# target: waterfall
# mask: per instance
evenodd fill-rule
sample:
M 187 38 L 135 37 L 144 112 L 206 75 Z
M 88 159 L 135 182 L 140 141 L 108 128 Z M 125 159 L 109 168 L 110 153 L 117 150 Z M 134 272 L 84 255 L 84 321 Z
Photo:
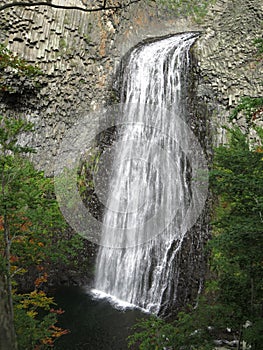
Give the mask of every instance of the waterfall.
M 158 315 L 163 308 L 168 298 L 176 300 L 178 281 L 178 267 L 175 262 L 184 237 L 198 215 L 197 206 L 192 202 L 201 199 L 194 187 L 192 166 L 190 153 L 195 151 L 196 145 L 189 135 L 189 131 L 183 121 L 186 117 L 187 89 L 186 78 L 189 66 L 189 51 L 196 38 L 195 33 L 184 33 L 138 45 L 131 51 L 123 69 L 121 97 L 121 106 L 122 114 L 115 151 L 106 209 L 104 215 L 102 236 L 96 264 L 95 291 L 140 307 Z

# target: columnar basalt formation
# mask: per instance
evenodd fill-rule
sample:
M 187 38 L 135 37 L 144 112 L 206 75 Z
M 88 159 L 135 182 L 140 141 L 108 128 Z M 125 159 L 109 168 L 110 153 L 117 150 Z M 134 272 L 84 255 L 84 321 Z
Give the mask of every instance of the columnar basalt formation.
M 1 112 L 22 114 L 35 123 L 35 133 L 29 141 L 37 151 L 34 160 L 38 167 L 45 170 L 48 175 L 52 175 L 52 162 L 65 132 L 82 116 L 108 102 L 111 87 L 121 56 L 137 43 L 146 38 L 191 30 L 200 31 L 201 35 L 193 50 L 197 64 L 197 85 L 199 100 L 207 104 L 215 130 L 226 122 L 226 116 L 231 108 L 239 101 L 240 96 L 262 96 L 262 86 L 261 82 L 262 66 L 254 55 L 256 51 L 253 40 L 262 34 L 262 5 L 255 0 L 234 1 L 226 0 L 218 0 L 208 13 L 201 25 L 194 25 L 190 18 L 180 19 L 153 3 L 143 0 L 136 2 L 109 0 L 106 6 L 115 6 L 115 9 L 87 12 L 69 9 L 58 9 L 42 5 L 30 7 L 10 7 L 0 12 L 0 30 L 1 40 L 7 44 L 10 49 L 41 68 L 44 73 L 40 80 L 45 86 L 29 102 L 27 98 L 20 100 L 20 108 L 14 108 L 15 100 L 10 107 L 3 95 L 1 99 Z M 66 0 L 68 1 L 52 0 L 53 4 L 83 8 L 98 8 L 103 6 L 103 1 Z M 11 3 L 11 0 L 5 0 L 1 3 Z M 223 131 L 217 139 L 222 140 Z
M 121 55 L 133 45 L 148 35 L 167 34 L 172 30 L 173 22 L 169 22 L 160 32 L 160 20 L 156 14 L 155 7 L 148 9 L 143 1 L 129 5 L 130 1 L 118 1 L 112 0 L 107 2 L 108 7 L 113 6 L 117 9 L 102 10 L 95 12 L 86 12 L 79 10 L 58 9 L 42 5 L 30 7 L 18 6 L 7 8 L 0 12 L 1 40 L 6 43 L 13 52 L 20 55 L 33 64 L 37 64 L 43 70 L 43 75 L 39 78 L 43 86 L 36 96 L 30 96 L 30 104 L 27 96 L 19 99 L 20 108 L 14 108 L 17 102 L 12 98 L 12 106 L 4 94 L 1 99 L 1 113 L 13 113 L 25 115 L 28 119 L 35 123 L 35 132 L 31 139 L 27 141 L 35 148 L 37 152 L 33 159 L 38 168 L 44 169 L 47 175 L 52 175 L 53 168 L 52 164 L 65 131 L 71 127 L 75 121 L 106 103 L 108 99 L 108 92 Z M 103 1 L 55 0 L 51 2 L 58 5 L 97 8 L 102 6 Z M 152 16 L 156 16 L 156 28 L 151 31 Z M 4 3 L 11 3 L 11 0 L 5 0 Z
M 212 122 L 214 134 L 214 140 L 217 144 L 225 142 L 224 130 L 221 125 L 227 125 L 227 118 L 231 110 L 239 103 L 241 98 L 245 96 L 258 97 L 263 95 L 263 87 L 262 83 L 263 65 L 260 61 L 257 55 L 257 50 L 253 40 L 262 37 L 263 30 L 263 3 L 254 0 L 238 1 L 219 0 L 216 4 L 210 11 L 206 17 L 203 27 L 203 33 L 195 46 L 195 52 L 198 62 L 198 93 L 200 100 L 204 101 L 210 108 L 211 112 L 210 119 Z

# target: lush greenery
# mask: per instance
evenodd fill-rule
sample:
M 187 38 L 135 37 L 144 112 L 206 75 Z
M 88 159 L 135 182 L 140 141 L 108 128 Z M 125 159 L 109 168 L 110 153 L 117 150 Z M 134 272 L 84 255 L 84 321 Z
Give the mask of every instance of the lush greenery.
M 231 138 L 229 147 L 219 147 L 216 152 L 215 159 L 215 168 L 211 175 L 212 186 L 219 199 L 214 226 L 214 238 L 211 243 L 212 251 L 212 259 L 211 266 L 217 275 L 218 300 L 224 305 L 228 306 L 232 311 L 227 322 L 233 324 L 229 326 L 236 327 L 239 323 L 240 329 L 247 319 L 252 322 L 252 326 L 245 331 L 243 337 L 247 339 L 247 333 L 254 332 L 254 339 L 248 339 L 253 349 L 259 349 L 263 341 L 262 332 L 256 334 L 259 324 L 263 330 L 262 314 L 263 298 L 263 284 L 262 280 L 263 268 L 262 262 L 263 240 L 263 163 L 263 129 L 258 127 L 258 142 L 251 144 L 243 133 L 237 128 L 231 129 Z
M 0 151 L 0 174 L 1 178 L 0 193 L 0 237 L 1 245 L 0 264 L 1 274 L 6 277 L 8 288 L 11 293 L 10 299 L 14 307 L 14 319 L 19 349 L 43 349 L 52 344 L 55 338 L 66 332 L 55 326 L 57 319 L 57 312 L 54 308 L 54 302 L 52 298 L 48 297 L 42 288 L 47 281 L 48 277 L 49 265 L 66 259 L 70 252 L 74 254 L 74 243 L 65 241 L 57 245 L 65 224 L 53 195 L 52 179 L 46 179 L 43 174 L 35 170 L 31 163 L 21 155 L 31 150 L 18 145 L 17 139 L 21 132 L 27 132 L 31 126 L 21 119 L 7 118 L 0 115 Z M 25 275 L 30 270 L 31 276 L 35 276 L 34 289 L 30 292 L 23 295 L 16 290 L 17 275 Z

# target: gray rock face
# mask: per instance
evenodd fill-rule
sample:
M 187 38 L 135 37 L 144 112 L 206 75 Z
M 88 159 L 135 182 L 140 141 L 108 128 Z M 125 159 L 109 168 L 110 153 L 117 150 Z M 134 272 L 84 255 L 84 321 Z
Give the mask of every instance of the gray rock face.
M 197 59 L 196 86 L 200 103 L 208 106 L 209 118 L 212 122 L 215 143 L 224 141 L 223 131 L 219 125 L 226 124 L 226 116 L 241 96 L 262 96 L 262 63 L 257 62 L 253 40 L 262 34 L 262 5 L 256 0 L 218 0 L 208 13 L 203 24 L 198 26 L 188 18 L 180 19 L 164 9 L 159 9 L 155 3 L 142 0 L 121 9 L 115 9 L 88 13 L 78 10 L 55 9 L 48 6 L 16 7 L 6 9 L 0 12 L 1 39 L 8 44 L 10 49 L 41 68 L 44 74 L 39 81 L 45 86 L 34 96 L 19 99 L 20 108 L 16 108 L 15 98 L 10 106 L 2 95 L 0 106 L 2 113 L 13 114 L 22 114 L 35 123 L 35 132 L 31 139 L 23 142 L 28 142 L 38 151 L 32 158 L 39 169 L 44 169 L 47 175 L 52 175 L 54 159 L 64 134 L 78 119 L 87 114 L 92 121 L 92 112 L 110 101 L 115 103 L 116 95 L 112 90 L 118 65 L 122 56 L 134 45 L 147 38 L 185 31 L 198 31 L 202 33 L 196 43 L 193 52 Z M 66 6 L 90 7 L 91 2 L 75 0 L 61 1 Z M 92 1 L 92 7 L 101 6 L 101 1 Z M 107 4 L 119 6 L 119 2 L 112 0 Z M 62 5 L 60 0 L 53 0 L 54 4 Z M 11 0 L 5 0 L 1 2 L 10 4 Z
M 128 1 L 123 2 L 111 0 L 106 2 L 108 6 L 115 5 L 116 9 L 88 13 L 80 10 L 68 10 L 52 8 L 48 6 L 18 7 L 8 8 L 0 12 L 0 39 L 7 44 L 9 49 L 18 54 L 33 64 L 37 64 L 44 73 L 40 80 L 42 87 L 36 95 L 23 95 L 22 90 L 18 88 L 18 93 L 12 96 L 12 104 L 8 103 L 8 99 L 5 93 L 1 95 L 0 103 L 1 113 L 23 115 L 35 124 L 35 133 L 29 138 L 24 138 L 23 143 L 28 143 L 38 151 L 33 157 L 34 164 L 48 175 L 53 175 L 53 165 L 57 151 L 66 132 L 81 118 L 86 115 L 92 120 L 92 112 L 109 102 L 116 102 L 116 96 L 111 90 L 120 59 L 131 47 L 147 37 L 159 36 L 174 32 L 183 31 L 185 27 L 195 29 L 197 28 L 188 21 L 178 21 L 158 13 L 156 5 L 143 1 L 118 9 L 121 3 L 125 5 Z M 102 1 L 52 0 L 52 3 L 67 6 L 90 7 L 94 8 L 102 6 Z M 3 0 L 2 3 L 12 3 L 12 0 Z
M 239 102 L 241 97 L 248 96 L 256 97 L 261 96 L 263 92 L 262 79 L 263 68 L 256 55 L 256 48 L 253 42 L 255 39 L 262 36 L 263 3 L 253 0 L 237 1 L 219 0 L 216 4 L 210 11 L 206 17 L 204 25 L 204 31 L 199 40 L 196 42 L 194 50 L 198 61 L 198 75 L 199 79 L 198 92 L 199 98 L 205 102 L 211 111 L 211 119 L 213 128 L 214 142 L 218 144 L 225 141 L 224 130 L 220 127 L 227 123 L 227 117 L 232 108 Z

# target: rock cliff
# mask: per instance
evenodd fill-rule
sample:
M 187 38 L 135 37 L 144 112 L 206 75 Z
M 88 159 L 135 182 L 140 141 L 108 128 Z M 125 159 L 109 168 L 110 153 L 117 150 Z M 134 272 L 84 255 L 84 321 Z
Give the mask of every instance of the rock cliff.
M 66 9 L 43 5 L 43 0 L 39 6 L 13 6 L 0 11 L 0 39 L 7 44 L 10 49 L 41 68 L 44 74 L 40 79 L 43 86 L 36 96 L 27 97 L 17 94 L 10 105 L 8 98 L 2 93 L 0 107 L 2 113 L 11 113 L 22 114 L 35 123 L 35 132 L 30 140 L 26 140 L 37 150 L 34 161 L 38 168 L 44 169 L 47 175 L 52 175 L 54 159 L 64 134 L 83 114 L 92 118 L 92 112 L 116 97 L 112 87 L 121 57 L 133 46 L 144 39 L 184 31 L 200 31 L 200 36 L 195 45 L 193 52 L 196 59 L 197 69 L 196 86 L 199 102 L 206 105 L 208 109 L 208 120 L 212 122 L 214 135 L 220 133 L 213 139 L 222 142 L 223 132 L 220 126 L 225 123 L 228 112 L 243 95 L 257 96 L 262 95 L 262 65 L 256 61 L 253 39 L 262 35 L 263 4 L 255 0 L 218 0 L 210 9 L 202 24 L 196 25 L 189 17 L 179 18 L 170 11 L 150 1 L 108 0 L 103 10 L 104 1 L 52 0 L 51 4 L 70 8 Z M 11 4 L 12 0 L 3 0 L 2 4 Z M 16 98 L 19 99 L 20 108 L 16 108 Z

